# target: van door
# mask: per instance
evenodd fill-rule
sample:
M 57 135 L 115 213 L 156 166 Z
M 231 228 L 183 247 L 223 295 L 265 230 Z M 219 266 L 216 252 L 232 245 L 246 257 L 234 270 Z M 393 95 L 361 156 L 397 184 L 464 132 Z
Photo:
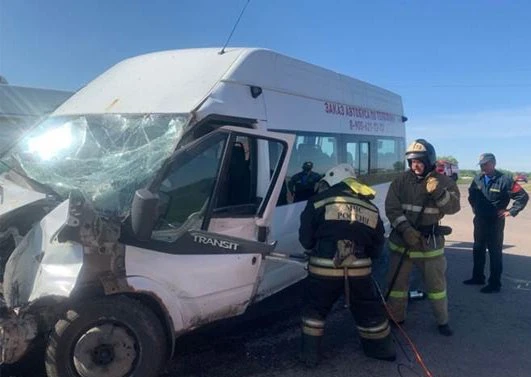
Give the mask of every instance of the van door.
M 275 244 L 268 239 L 272 214 L 282 189 L 294 136 L 234 127 L 224 126 L 180 149 L 149 189 L 160 196 L 159 218 L 149 242 L 132 241 L 126 253 L 127 275 L 142 276 L 168 287 L 179 303 L 179 310 L 186 328 L 242 313 L 253 299 L 264 272 L 265 257 L 273 252 Z M 270 161 L 269 154 L 265 153 L 270 144 L 280 151 L 277 161 Z

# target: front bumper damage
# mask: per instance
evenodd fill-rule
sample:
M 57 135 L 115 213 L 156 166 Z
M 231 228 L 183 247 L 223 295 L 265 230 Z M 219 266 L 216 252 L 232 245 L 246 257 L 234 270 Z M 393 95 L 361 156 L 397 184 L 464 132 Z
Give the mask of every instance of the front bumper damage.
M 28 232 L 12 253 L 5 270 L 3 296 L 0 295 L 0 364 L 13 364 L 20 360 L 28 351 L 39 336 L 51 330 L 71 300 L 81 296 L 82 290 L 88 287 L 101 287 L 103 294 L 113 294 L 129 290 L 125 277 L 125 248 L 118 241 L 120 230 L 119 222 L 103 220 L 95 214 L 91 205 L 82 199 L 71 195 L 70 199 L 56 207 Z

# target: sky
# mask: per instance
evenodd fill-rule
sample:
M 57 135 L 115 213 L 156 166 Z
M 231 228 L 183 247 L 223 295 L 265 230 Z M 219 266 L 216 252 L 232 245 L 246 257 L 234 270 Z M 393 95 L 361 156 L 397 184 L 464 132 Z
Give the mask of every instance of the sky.
M 463 169 L 476 169 L 478 156 L 485 151 L 496 154 L 499 168 L 517 171 L 531 171 L 531 24 L 531 1 L 523 0 L 386 0 L 326 0 L 86 0 L 0 0 L 0 74 L 14 85 L 70 90 L 75 91 L 119 61 L 129 57 L 155 51 L 184 48 L 223 46 L 244 5 L 249 4 L 228 46 L 264 47 L 377 85 L 401 95 L 406 117 L 406 138 L 408 143 L 416 138 L 425 138 L 435 146 L 438 156 L 455 156 Z

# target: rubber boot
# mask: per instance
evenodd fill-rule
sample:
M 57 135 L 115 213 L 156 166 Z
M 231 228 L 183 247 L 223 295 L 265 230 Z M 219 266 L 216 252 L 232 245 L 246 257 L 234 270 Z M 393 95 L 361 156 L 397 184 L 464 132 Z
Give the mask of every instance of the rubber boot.
M 380 339 L 371 339 L 361 338 L 362 347 L 364 352 L 366 356 L 380 360 L 391 361 L 396 361 L 396 352 L 394 343 L 390 334 L 384 338 Z
M 306 367 L 313 368 L 319 364 L 321 355 L 321 348 L 322 336 L 314 336 L 302 333 L 302 340 L 301 353 L 300 358 L 302 363 L 304 363 Z

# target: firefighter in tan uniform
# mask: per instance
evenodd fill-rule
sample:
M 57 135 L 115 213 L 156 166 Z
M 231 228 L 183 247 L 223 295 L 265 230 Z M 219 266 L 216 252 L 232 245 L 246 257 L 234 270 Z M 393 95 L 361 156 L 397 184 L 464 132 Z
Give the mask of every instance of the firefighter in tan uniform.
M 319 193 L 310 199 L 301 215 L 301 225 L 299 231 L 299 239 L 304 248 L 311 251 L 308 269 L 309 275 L 305 291 L 302 321 L 302 359 L 309 366 L 314 366 L 319 362 L 321 340 L 324 334 L 325 318 L 344 291 L 345 300 L 355 319 L 363 350 L 367 356 L 390 361 L 395 359 L 395 349 L 391 337 L 389 323 L 382 303 L 371 280 L 371 257 L 378 257 L 384 242 L 384 227 L 377 208 L 371 201 L 375 193 L 371 188 L 356 181 L 354 169 L 349 164 L 341 164 L 327 172 L 318 185 Z
M 389 293 L 388 304 L 393 317 L 399 324 L 405 320 L 408 299 L 409 277 L 414 263 L 422 272 L 428 298 L 431 302 L 440 333 L 449 337 L 453 333 L 448 324 L 448 305 L 446 287 L 446 259 L 444 253 L 444 235 L 448 234 L 447 227 L 439 227 L 439 221 L 447 214 L 456 214 L 460 209 L 460 193 L 454 180 L 435 171 L 436 154 L 433 146 L 424 139 L 418 139 L 407 147 L 406 158 L 410 169 L 399 176 L 392 182 L 385 203 L 386 215 L 391 223 L 392 231 L 389 237 L 390 260 L 389 273 Z

